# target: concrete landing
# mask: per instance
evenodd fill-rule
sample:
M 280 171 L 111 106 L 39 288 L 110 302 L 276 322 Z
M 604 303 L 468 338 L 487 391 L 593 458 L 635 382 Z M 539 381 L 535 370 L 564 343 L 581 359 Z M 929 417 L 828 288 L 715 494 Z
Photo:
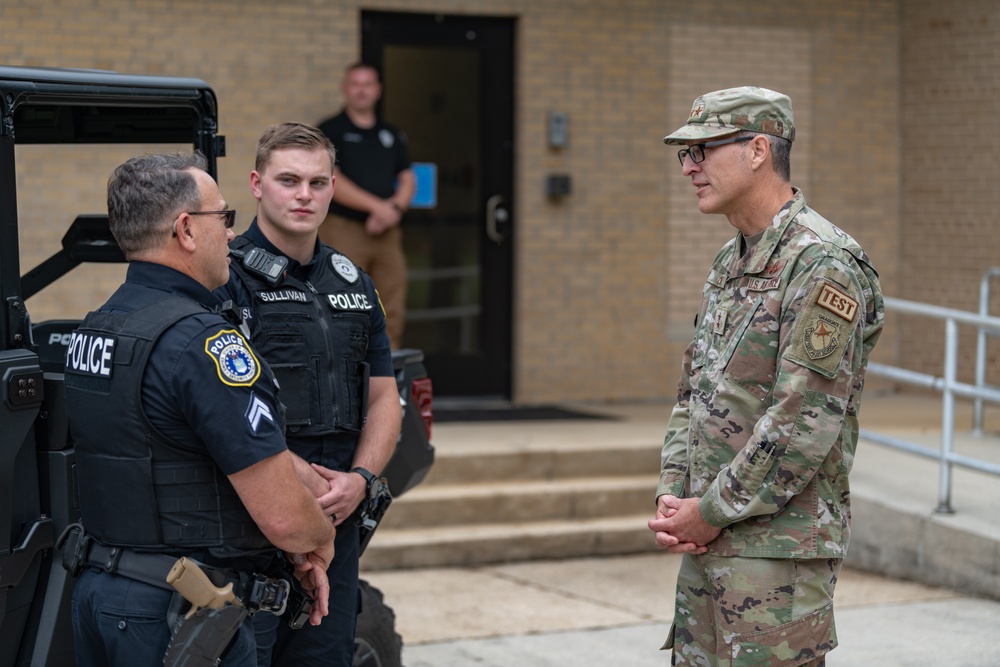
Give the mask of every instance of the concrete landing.
M 829 667 L 868 665 L 901 667 L 930 664 L 981 667 L 1000 665 L 1000 601 L 1000 478 L 955 468 L 952 514 L 938 514 L 938 468 L 936 463 L 862 440 L 852 474 L 854 529 L 848 562 L 837 589 L 836 614 L 841 646 L 829 656 Z M 362 576 L 381 589 L 397 615 L 397 628 L 404 639 L 404 663 L 410 667 L 558 667 L 582 664 L 637 667 L 669 665 L 669 653 L 657 651 L 671 623 L 678 557 L 656 551 L 650 535 L 648 551 L 639 554 L 535 561 L 494 565 L 365 571 Z M 571 450 L 592 446 L 596 456 L 611 444 L 627 452 L 661 441 L 670 406 L 649 404 L 618 406 L 573 404 L 571 408 L 611 414 L 614 421 L 517 422 L 434 425 L 434 443 L 441 450 L 466 453 L 463 465 L 474 466 L 500 451 Z M 863 406 L 862 427 L 936 447 L 940 437 L 940 398 L 933 395 L 869 395 Z M 957 452 L 1000 462 L 1000 411 L 987 410 L 985 439 L 971 437 L 971 405 L 957 405 Z

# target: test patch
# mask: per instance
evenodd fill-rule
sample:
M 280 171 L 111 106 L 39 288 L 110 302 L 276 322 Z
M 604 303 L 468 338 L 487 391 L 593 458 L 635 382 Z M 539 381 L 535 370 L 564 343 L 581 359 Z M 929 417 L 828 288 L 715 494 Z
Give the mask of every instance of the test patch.
M 215 363 L 219 378 L 224 384 L 231 386 L 252 386 L 260 374 L 260 364 L 242 336 L 234 330 L 223 330 L 206 340 L 205 351 Z
M 829 283 L 824 281 L 815 303 L 819 305 L 849 322 L 853 320 L 858 308 L 858 301 L 846 293 Z

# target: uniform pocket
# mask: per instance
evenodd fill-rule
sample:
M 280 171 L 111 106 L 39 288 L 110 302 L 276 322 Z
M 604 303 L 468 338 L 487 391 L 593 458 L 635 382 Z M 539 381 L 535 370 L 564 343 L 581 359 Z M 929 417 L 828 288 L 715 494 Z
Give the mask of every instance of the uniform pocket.
M 741 633 L 734 635 L 731 643 L 733 667 L 793 667 L 815 659 L 825 654 L 837 646 L 837 641 L 834 623 L 833 606 L 832 602 L 826 606 L 800 619 L 760 632 Z
M 273 364 L 271 368 L 279 384 L 279 391 L 278 398 L 286 408 L 285 421 L 288 426 L 298 426 L 310 424 L 311 402 L 315 400 L 315 389 L 311 384 L 311 379 L 308 367 L 300 364 Z
M 766 307 L 766 301 L 759 301 L 753 311 L 740 324 L 740 329 L 735 332 L 728 350 L 725 375 L 728 381 L 742 388 L 760 400 L 764 400 L 770 393 L 776 378 L 776 361 L 778 349 L 780 328 L 778 317 Z

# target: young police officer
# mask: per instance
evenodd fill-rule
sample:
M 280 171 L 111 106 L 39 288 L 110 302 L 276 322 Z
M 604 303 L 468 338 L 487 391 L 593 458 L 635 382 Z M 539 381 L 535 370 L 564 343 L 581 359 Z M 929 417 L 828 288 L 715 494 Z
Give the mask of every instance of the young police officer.
M 334 148 L 317 128 L 297 123 L 282 123 L 266 129 L 258 141 L 255 170 L 250 175 L 250 188 L 258 202 L 257 216 L 247 231 L 231 243 L 234 254 L 246 261 L 234 261 L 231 280 L 222 291 L 237 304 L 251 329 L 251 340 L 279 377 L 282 402 L 286 405 L 287 439 L 290 448 L 322 473 L 329 482 L 329 492 L 319 499 L 337 527 L 336 554 L 328 573 L 331 588 L 330 613 L 318 627 L 292 631 L 278 619 L 260 613 L 254 618 L 260 664 L 352 666 L 355 621 L 359 605 L 358 576 L 359 534 L 354 515 L 370 484 L 391 458 L 398 437 L 401 413 L 383 312 L 372 281 L 345 256 L 319 242 L 317 230 L 326 215 L 333 192 Z M 273 262 L 260 263 L 260 249 L 287 265 L 283 270 Z
M 753 86 L 706 93 L 695 100 L 687 123 L 663 140 L 682 147 L 678 154 L 684 175 L 691 179 L 701 213 L 725 215 L 738 234 L 718 254 L 706 281 L 694 339 L 685 354 L 677 404 L 669 421 L 663 450 L 656 518 L 649 523 L 659 546 L 684 555 L 678 579 L 674 623 L 667 645 L 673 647 L 673 665 L 730 665 L 819 666 L 837 643 L 833 617 L 833 591 L 848 546 L 850 507 L 848 477 L 858 437 L 858 414 L 868 358 L 881 332 L 884 308 L 878 277 L 863 249 L 851 237 L 807 206 L 802 192 L 790 185 L 789 154 L 795 131 L 789 97 Z
M 116 169 L 107 185 L 110 228 L 130 263 L 126 281 L 97 312 L 90 313 L 71 339 L 65 376 L 69 422 L 74 443 L 84 537 L 78 535 L 67 555 L 80 570 L 73 597 L 73 623 L 77 665 L 162 665 L 170 637 L 167 614 L 173 591 L 165 577 L 180 555 L 193 558 L 233 581 L 273 566 L 277 548 L 304 555 L 313 568 L 304 581 L 317 598 L 312 619 L 316 624 L 325 610 L 327 564 L 332 560 L 334 531 L 314 497 L 301 482 L 284 441 L 272 376 L 234 324 L 219 314 L 221 302 L 211 291 L 229 280 L 228 245 L 235 219 L 199 154 L 134 157 Z M 223 665 L 255 665 L 253 636 L 249 625 L 240 629 L 223 658 Z

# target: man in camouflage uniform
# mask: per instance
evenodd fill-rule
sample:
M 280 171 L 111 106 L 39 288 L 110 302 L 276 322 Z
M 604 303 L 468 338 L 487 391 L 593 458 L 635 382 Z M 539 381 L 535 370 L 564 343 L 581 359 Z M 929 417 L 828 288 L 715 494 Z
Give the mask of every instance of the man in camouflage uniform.
M 739 233 L 719 251 L 706 281 L 694 338 L 684 356 L 677 403 L 671 415 L 663 449 L 656 518 L 648 522 L 661 549 L 684 554 L 678 581 L 674 623 L 664 648 L 673 648 L 673 664 L 723 667 L 824 665 L 825 654 L 837 645 L 832 608 L 833 591 L 848 544 L 850 513 L 848 477 L 857 443 L 859 407 L 868 357 L 880 334 L 885 310 L 877 275 L 864 251 L 851 237 L 806 206 L 802 192 L 790 185 L 789 151 L 795 134 L 790 98 L 770 90 L 742 86 L 697 97 L 686 125 L 664 138 L 666 144 L 685 146 L 678 152 L 683 174 L 692 178 L 700 212 L 724 214 Z

